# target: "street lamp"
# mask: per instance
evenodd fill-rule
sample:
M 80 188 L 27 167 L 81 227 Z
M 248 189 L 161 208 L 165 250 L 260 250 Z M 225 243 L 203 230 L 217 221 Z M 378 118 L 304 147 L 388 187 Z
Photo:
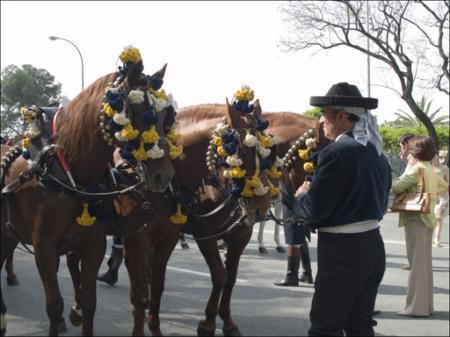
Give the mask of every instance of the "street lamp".
M 81 61 L 81 66 L 82 90 L 84 90 L 84 67 L 83 58 L 80 51 L 76 45 L 74 43 L 67 39 L 60 37 L 53 36 L 49 36 L 49 39 L 53 41 L 57 40 L 61 40 L 65 41 L 69 43 L 75 47 L 80 57 Z

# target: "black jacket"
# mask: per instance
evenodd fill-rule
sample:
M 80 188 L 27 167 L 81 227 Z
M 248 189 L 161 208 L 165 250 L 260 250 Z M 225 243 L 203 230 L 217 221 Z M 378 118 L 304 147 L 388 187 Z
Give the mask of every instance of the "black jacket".
M 343 225 L 366 220 L 374 219 L 381 220 L 387 210 L 389 191 L 391 187 L 391 171 L 388 161 L 383 154 L 379 156 L 373 144 L 369 143 L 366 147 L 358 143 L 350 133 L 340 137 L 338 141 L 333 142 L 320 151 L 317 166 L 308 192 L 297 197 L 294 202 L 294 212 L 314 229 L 316 228 Z

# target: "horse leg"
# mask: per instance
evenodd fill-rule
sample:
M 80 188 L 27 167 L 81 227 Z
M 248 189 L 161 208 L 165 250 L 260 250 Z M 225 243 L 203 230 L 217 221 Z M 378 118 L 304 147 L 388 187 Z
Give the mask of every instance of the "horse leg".
M 58 336 L 61 327 L 62 333 L 65 329 L 64 319 L 62 315 L 63 311 L 63 300 L 61 295 L 57 278 L 58 260 L 56 249 L 51 243 L 41 239 L 38 244 L 34 245 L 35 249 L 35 260 L 45 292 L 46 298 L 46 306 L 47 314 L 50 320 L 49 333 L 50 336 Z
M 162 242 L 154 246 L 152 253 L 151 275 L 152 275 L 151 289 L 150 304 L 150 308 L 148 318 L 148 326 L 153 336 L 162 336 L 160 329 L 160 321 L 159 317 L 161 300 L 164 289 L 166 269 L 169 258 L 177 243 L 179 236 L 174 234 L 171 238 L 167 238 Z
M 223 290 L 219 308 L 219 315 L 223 321 L 223 330 L 224 336 L 241 336 L 241 334 L 238 327 L 231 317 L 230 308 L 231 296 L 236 281 L 239 263 L 242 253 L 250 239 L 252 234 L 251 228 L 245 235 L 238 240 L 234 241 L 230 240 L 228 248 L 226 262 L 225 261 L 226 269 L 226 273 L 227 277 L 225 286 Z
M 267 254 L 268 252 L 264 245 L 264 241 L 263 237 L 264 233 L 264 229 L 266 222 L 267 221 L 261 221 L 259 224 L 259 228 L 257 240 L 258 240 L 258 247 L 259 253 L 263 254 Z
M 12 251 L 7 255 L 5 265 L 5 269 L 7 273 L 6 281 L 9 286 L 15 286 L 19 284 L 19 282 L 15 273 L 13 269 L 13 260 L 14 250 L 10 250 Z
M 80 264 L 80 257 L 74 252 L 69 252 L 66 256 L 67 266 L 69 270 L 71 277 L 73 285 L 75 297 L 75 303 L 72 307 L 69 314 L 69 318 L 72 324 L 77 327 L 82 324 L 82 312 L 80 304 L 81 304 L 81 276 L 79 262 Z
M 283 253 L 287 251 L 285 249 L 282 245 L 280 241 L 280 234 L 279 236 L 281 226 L 276 222 L 274 222 L 274 240 L 276 244 L 276 249 L 279 253 Z M 276 202 L 274 205 L 274 212 L 276 217 L 279 218 L 281 217 L 282 207 L 282 206 L 281 202 Z
M 218 312 L 218 305 L 222 291 L 227 281 L 227 275 L 218 249 L 216 239 L 197 241 L 198 246 L 207 263 L 211 273 L 212 289 L 205 311 L 206 319 L 199 322 L 197 332 L 199 336 L 214 336 L 216 328 L 216 319 Z
M 149 302 L 148 278 L 149 274 L 148 270 L 149 268 L 149 244 L 148 239 L 144 234 L 125 237 L 124 244 L 124 261 L 128 272 L 130 284 L 130 300 L 133 307 L 133 316 L 134 322 L 132 334 L 134 336 L 143 336 L 144 334 L 145 309 Z
M 1 259 L 0 270 L 3 269 L 3 265 L 5 264 L 5 260 L 7 260 L 7 257 L 12 255 L 16 246 L 17 248 L 18 241 L 15 240 L 2 233 L 1 238 Z M 6 320 L 5 316 L 6 314 L 7 308 L 4 302 L 1 287 L 0 288 L 1 299 L 0 316 L 0 335 L 3 336 L 6 334 Z
M 96 278 L 106 250 L 106 238 L 104 233 L 100 233 L 88 243 L 82 246 L 87 249 L 81 252 L 81 273 L 80 277 L 81 285 L 81 307 L 83 320 L 82 331 L 83 336 L 93 336 L 93 323 L 96 307 L 96 283 L 97 279 Z

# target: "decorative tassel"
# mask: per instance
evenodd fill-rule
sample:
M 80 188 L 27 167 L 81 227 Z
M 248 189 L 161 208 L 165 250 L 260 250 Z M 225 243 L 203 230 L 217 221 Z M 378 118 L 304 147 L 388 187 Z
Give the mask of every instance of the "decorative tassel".
M 88 202 L 84 201 L 83 204 L 83 209 L 82 213 L 80 217 L 77 217 L 77 223 L 82 226 L 89 226 L 93 224 L 95 222 L 96 218 L 97 217 L 91 217 L 88 210 Z
M 311 162 L 307 162 L 305 163 L 304 163 L 303 167 L 304 171 L 308 173 L 312 173 L 314 170 L 314 164 Z
M 187 216 L 183 214 L 182 215 L 181 208 L 182 205 L 178 203 L 176 213 L 169 218 L 172 223 L 177 224 L 185 224 L 187 220 Z
M 145 143 L 156 143 L 160 138 L 160 137 L 156 130 L 156 126 L 152 124 L 149 130 L 142 133 L 141 137 Z

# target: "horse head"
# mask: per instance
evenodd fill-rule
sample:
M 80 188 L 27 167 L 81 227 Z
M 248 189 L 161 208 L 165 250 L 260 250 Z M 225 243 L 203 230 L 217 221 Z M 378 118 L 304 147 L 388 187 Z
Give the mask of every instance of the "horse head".
M 258 99 L 252 104 L 254 92 L 245 86 L 234 95 L 235 100 L 230 104 L 227 99 L 227 123 L 219 123 L 215 128 L 207 156 L 208 169 L 213 172 L 219 167 L 223 177 L 229 186 L 232 195 L 238 198 L 240 206 L 247 218 L 247 222 L 251 224 L 264 220 L 271 204 L 271 199 L 278 194 L 278 179 L 281 174 L 278 169 L 281 165 L 279 159 L 276 155 L 276 146 L 272 137 L 264 132 L 269 123 L 261 118 L 261 108 Z
M 115 144 L 119 147 L 121 157 L 132 166 L 145 183 L 146 189 L 155 192 L 163 192 L 167 188 L 175 173 L 171 160 L 179 156 L 183 150 L 177 144 L 178 135 L 172 129 L 176 114 L 172 105 L 173 101 L 171 96 L 161 89 L 166 68 L 166 64 L 157 72 L 150 76 L 143 73 L 143 65 L 138 49 L 130 47 L 124 50 L 120 56 L 125 65 L 119 68 L 120 75 L 111 86 L 107 88 L 104 102 L 102 106 L 101 127 L 106 140 L 110 145 Z

